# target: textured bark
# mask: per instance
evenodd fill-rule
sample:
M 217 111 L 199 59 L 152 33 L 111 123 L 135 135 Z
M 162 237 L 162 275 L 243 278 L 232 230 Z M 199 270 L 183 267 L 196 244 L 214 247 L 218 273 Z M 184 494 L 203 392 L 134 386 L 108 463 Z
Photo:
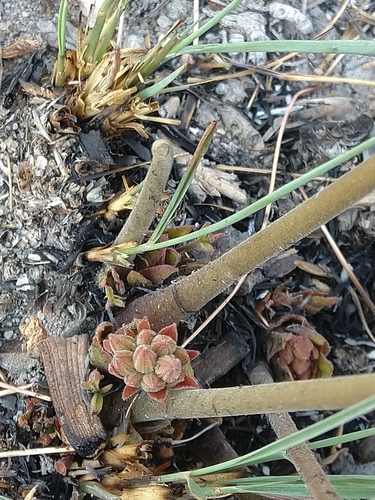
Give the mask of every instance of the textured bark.
M 82 398 L 82 383 L 85 379 L 86 371 L 86 360 L 88 352 L 88 338 L 86 334 L 67 338 L 57 338 L 51 337 L 42 341 L 38 345 L 42 358 L 50 393 L 55 411 L 60 423 L 61 427 L 69 442 L 80 455 L 87 457 L 95 455 L 105 445 L 107 438 L 105 431 L 98 416 L 92 414 L 90 409 Z

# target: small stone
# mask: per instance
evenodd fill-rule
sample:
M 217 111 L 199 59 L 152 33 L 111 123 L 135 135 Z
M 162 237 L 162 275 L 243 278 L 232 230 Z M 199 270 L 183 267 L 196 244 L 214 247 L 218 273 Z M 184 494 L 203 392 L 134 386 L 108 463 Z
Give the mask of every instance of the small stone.
M 167 16 L 163 15 L 162 15 L 158 18 L 157 22 L 158 26 L 162 29 L 160 30 L 165 30 L 169 29 L 172 25 L 173 24 L 171 20 Z
M 3 334 L 5 340 L 12 340 L 12 339 L 14 336 L 14 331 L 12 330 L 6 330 L 8 331 L 4 331 Z
M 16 285 L 20 290 L 25 291 L 32 290 L 32 288 L 30 285 L 28 277 L 26 274 L 22 274 L 18 279 L 17 278 Z
M 28 254 L 28 257 L 27 257 L 29 261 L 33 262 L 37 262 L 41 261 L 41 259 L 40 255 L 32 253 Z
M 40 169 L 44 169 L 47 167 L 48 161 L 46 157 L 40 155 L 36 157 L 35 166 Z

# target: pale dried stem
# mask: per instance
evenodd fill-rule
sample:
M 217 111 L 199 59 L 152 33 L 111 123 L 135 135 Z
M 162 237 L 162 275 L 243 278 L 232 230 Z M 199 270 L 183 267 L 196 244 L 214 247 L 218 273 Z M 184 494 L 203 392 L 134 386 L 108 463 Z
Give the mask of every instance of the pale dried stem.
M 204 330 L 208 325 L 231 300 L 236 294 L 242 285 L 246 278 L 247 278 L 248 274 L 242 276 L 226 299 L 222 301 L 222 302 L 208 317 L 184 342 L 181 347 L 185 348 L 188 344 L 194 340 L 200 332 Z
M 206 418 L 281 412 L 286 411 L 336 410 L 346 408 L 374 394 L 375 388 L 375 374 L 366 374 L 304 381 L 275 383 L 259 386 L 247 386 L 213 389 L 205 389 L 170 391 L 165 401 L 161 403 L 151 399 L 144 393 L 139 396 L 132 409 L 132 422 L 142 422 L 163 419 L 173 419 Z
M 27 384 L 26 386 L 22 386 L 18 387 L 10 385 L 6 383 L 0 382 L 0 388 L 5 390 L 0 391 L 0 397 L 6 396 L 12 394 L 17 393 L 36 398 L 46 401 L 51 401 L 51 398 L 48 396 L 40 394 L 38 392 L 30 390 L 28 390 L 32 388 L 33 384 Z
M 16 450 L 11 450 L 0 452 L 0 459 L 7 458 L 11 458 L 33 456 L 39 455 L 56 454 L 71 453 L 75 453 L 74 447 L 68 446 L 60 447 L 47 447 L 30 449 Z
M 293 97 L 287 108 L 282 120 L 278 134 L 277 140 L 276 142 L 274 156 L 272 166 L 272 171 L 270 180 L 269 191 L 269 195 L 273 192 L 275 187 L 276 181 L 277 170 L 280 152 L 285 129 L 291 112 L 294 105 L 298 98 L 305 93 L 311 92 L 315 87 L 310 87 L 312 88 L 303 89 L 297 92 Z M 265 209 L 263 221 L 261 229 L 264 229 L 268 225 L 271 208 L 271 204 L 268 204 Z
M 171 147 L 167 141 L 159 140 L 152 145 L 152 153 L 153 157 L 145 181 L 144 185 L 138 197 L 135 205 L 114 243 L 116 245 L 124 244 L 134 242 L 141 244 L 155 216 L 157 206 L 160 202 L 168 180 L 173 163 L 173 152 Z
M 324 500 L 340 500 L 334 489 L 320 465 L 306 443 L 302 443 L 287 450 L 287 454 L 307 487 L 315 499 Z M 280 412 L 267 415 L 269 421 L 278 439 L 286 437 L 298 431 L 297 427 L 290 416 L 288 412 Z M 255 385 L 262 384 L 269 384 L 273 383 L 273 379 L 267 368 L 263 363 L 259 363 L 253 370 L 250 375 L 250 382 Z

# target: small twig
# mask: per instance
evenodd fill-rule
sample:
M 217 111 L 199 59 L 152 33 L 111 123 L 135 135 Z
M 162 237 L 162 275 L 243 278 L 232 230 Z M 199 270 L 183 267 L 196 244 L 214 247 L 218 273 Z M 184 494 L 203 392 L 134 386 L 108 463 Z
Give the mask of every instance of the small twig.
M 24 386 L 18 387 L 10 385 L 6 383 L 0 382 L 0 388 L 5 390 L 0 391 L 0 397 L 6 396 L 11 394 L 18 393 L 37 398 L 46 401 L 50 402 L 51 398 L 49 396 L 38 394 L 40 393 L 33 391 L 27 389 L 31 388 L 34 384 L 28 384 Z
M 52 454 L 69 453 L 75 453 L 74 447 L 69 446 L 63 447 L 50 447 L 29 449 L 19 450 L 11 450 L 0 452 L 0 459 L 5 458 L 13 458 L 25 456 L 40 455 Z
M 315 499 L 320 500 L 339 500 L 340 497 L 337 495 L 332 485 L 310 449 L 306 443 L 302 443 L 287 450 L 287 454 L 307 487 Z M 290 435 L 298 431 L 297 427 L 290 416 L 287 412 L 282 412 L 267 415 L 269 421 L 274 431 L 279 439 Z M 253 370 L 249 377 L 252 384 L 270 384 L 274 382 L 272 377 L 265 364 L 259 363 Z
M 152 147 L 152 153 L 153 157 L 146 177 L 144 186 L 138 197 L 135 205 L 114 243 L 116 245 L 134 242 L 140 244 L 143 240 L 155 216 L 156 207 L 160 201 L 170 174 L 173 163 L 173 152 L 171 147 L 167 141 L 159 140 L 154 143 Z
M 209 425 L 194 435 L 188 438 L 177 440 L 172 440 L 172 446 L 184 444 L 192 441 L 196 439 L 211 429 L 219 424 L 219 422 L 214 422 Z
M 10 157 L 8 153 L 7 155 L 7 161 L 8 175 L 8 179 L 9 199 L 9 208 L 11 212 L 13 209 L 13 189 L 12 170 L 11 166 Z
M 117 38 L 116 42 L 118 46 L 121 50 L 122 46 L 122 39 L 124 27 L 125 11 L 121 14 L 119 21 L 117 36 Z
M 370 329 L 366 320 L 362 307 L 361 303 L 353 287 L 349 286 L 348 289 L 357 308 L 360 320 L 362 324 L 364 329 L 375 344 L 375 338 Z
M 357 290 L 372 313 L 375 316 L 375 306 L 350 267 L 347 262 L 344 256 L 332 237 L 330 233 L 324 224 L 321 229 L 328 242 L 340 263 L 343 267 Z M 375 340 L 372 336 L 372 339 L 375 343 Z
M 216 317 L 223 308 L 227 305 L 237 292 L 245 280 L 248 275 L 248 274 L 242 276 L 232 291 L 228 296 L 209 316 L 188 338 L 182 345 L 184 349 L 189 343 L 193 341 L 200 332 Z
M 277 170 L 282 141 L 289 116 L 295 103 L 300 96 L 306 93 L 313 91 L 315 87 L 310 87 L 310 88 L 299 90 L 293 97 L 287 108 L 287 109 L 281 123 L 276 143 L 272 166 L 272 171 L 270 180 L 269 193 L 273 192 L 275 187 Z M 261 229 L 263 229 L 267 226 L 271 209 L 271 205 L 267 205 L 265 209 L 264 217 Z

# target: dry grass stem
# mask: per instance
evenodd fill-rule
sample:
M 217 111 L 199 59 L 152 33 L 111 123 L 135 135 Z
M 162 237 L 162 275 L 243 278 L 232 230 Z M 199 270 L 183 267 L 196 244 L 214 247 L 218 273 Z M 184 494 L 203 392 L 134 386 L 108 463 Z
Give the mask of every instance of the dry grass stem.
M 11 450 L 0 452 L 0 459 L 7 458 L 11 458 L 33 456 L 39 455 L 56 454 L 71 453 L 75 453 L 74 447 L 69 446 L 62 447 L 47 447 L 30 449 L 18 450 Z
M 226 298 L 206 319 L 186 340 L 181 347 L 185 348 L 188 344 L 194 340 L 209 324 L 230 301 L 236 294 L 242 285 L 246 278 L 248 274 L 242 276 L 235 286 L 230 294 Z
M 36 398 L 46 401 L 51 401 L 51 397 L 45 395 L 39 394 L 39 393 L 35 391 L 29 390 L 33 385 L 34 384 L 28 384 L 24 386 L 18 387 L 13 386 L 6 383 L 0 382 L 0 388 L 4 389 L 0 392 L 0 397 L 6 396 L 12 394 L 19 393 L 17 394 L 22 394 Z
M 297 92 L 293 97 L 287 108 L 282 120 L 278 134 L 275 149 L 272 166 L 272 171 L 270 181 L 269 190 L 268 192 L 269 194 L 273 192 L 275 187 L 278 163 L 283 138 L 288 119 L 293 107 L 300 96 L 306 93 L 308 93 L 314 90 L 314 87 L 311 88 L 303 89 Z M 262 225 L 261 229 L 263 229 L 267 226 L 269 219 L 271 208 L 271 204 L 266 206 Z

